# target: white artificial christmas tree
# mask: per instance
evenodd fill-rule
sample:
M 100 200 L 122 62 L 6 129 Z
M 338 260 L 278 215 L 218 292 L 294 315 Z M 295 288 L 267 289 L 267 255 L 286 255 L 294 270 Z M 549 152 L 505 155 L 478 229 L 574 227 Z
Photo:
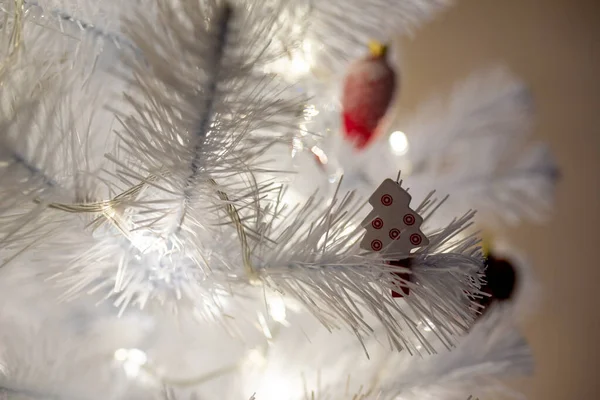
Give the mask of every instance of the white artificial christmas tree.
M 341 135 L 339 92 L 348 64 L 364 55 L 368 40 L 386 41 L 411 29 L 448 5 L 445 0 L 308 1 L 304 0 L 139 0 L 130 2 L 66 0 L 2 0 L 0 13 L 0 399 L 249 399 L 451 399 L 484 398 L 490 391 L 513 395 L 493 379 L 531 370 L 529 349 L 515 326 L 515 301 L 491 305 L 481 317 L 484 292 L 484 255 L 472 227 L 476 208 L 511 221 L 545 214 L 556 174 L 551 158 L 541 144 L 524 150 L 531 111 L 525 87 L 505 72 L 495 71 L 472 78 L 453 92 L 448 103 L 428 105 L 406 129 L 411 149 L 403 156 L 383 137 L 358 153 Z M 360 249 L 369 210 L 364 203 L 384 179 L 396 177 L 400 168 L 425 240 L 400 255 Z M 400 286 L 408 288 L 408 295 L 396 299 L 389 294 Z M 434 199 L 432 189 L 453 195 L 445 202 Z M 410 267 L 393 265 L 397 259 L 410 259 Z

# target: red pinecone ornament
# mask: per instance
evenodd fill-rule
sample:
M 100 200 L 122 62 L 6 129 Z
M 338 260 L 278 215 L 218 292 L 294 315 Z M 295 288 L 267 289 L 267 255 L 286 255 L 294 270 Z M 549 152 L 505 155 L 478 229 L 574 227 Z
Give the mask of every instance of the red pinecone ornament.
M 370 54 L 366 57 L 353 63 L 349 69 L 344 84 L 342 99 L 344 133 L 347 139 L 353 143 L 357 149 L 363 149 L 378 135 L 380 126 L 394 97 L 396 82 L 396 74 L 387 61 L 386 56 L 387 51 L 386 47 L 378 44 L 370 44 Z

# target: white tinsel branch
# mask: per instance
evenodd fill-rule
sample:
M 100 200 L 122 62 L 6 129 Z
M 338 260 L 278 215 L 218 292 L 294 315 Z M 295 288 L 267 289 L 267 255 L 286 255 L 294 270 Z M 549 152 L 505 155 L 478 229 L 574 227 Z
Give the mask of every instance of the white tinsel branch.
M 498 307 L 491 310 L 475 325 L 457 348 L 450 352 L 425 359 L 420 362 L 406 364 L 404 371 L 398 371 L 391 381 L 384 385 L 383 391 L 388 393 L 390 399 L 399 396 L 409 399 L 436 398 L 446 393 L 445 398 L 461 398 L 460 391 L 454 396 L 448 395 L 457 391 L 458 387 L 469 388 L 474 392 L 478 391 L 484 398 L 495 386 L 486 381 L 491 378 L 508 377 L 532 373 L 532 357 L 530 349 L 522 335 L 517 330 L 513 321 L 502 308 Z M 500 389 L 506 393 L 506 389 L 497 384 L 495 389 Z
M 372 330 L 367 317 L 372 317 L 387 330 L 392 347 L 414 351 L 415 343 L 408 339 L 416 336 L 418 344 L 428 347 L 430 343 L 415 330 L 417 321 L 429 320 L 438 326 L 441 342 L 450 347 L 453 342 L 452 336 L 467 329 L 474 317 L 470 296 L 479 296 L 482 255 L 473 236 L 459 241 L 456 236 L 470 225 L 473 212 L 455 220 L 444 229 L 430 234 L 430 245 L 412 254 L 388 255 L 389 260 L 411 257 L 413 282 L 401 282 L 413 292 L 406 300 L 407 312 L 389 296 L 399 282 L 393 272 L 406 272 L 406 268 L 390 266 L 382 259 L 359 249 L 358 242 L 364 231 L 363 227 L 352 225 L 363 206 L 354 201 L 351 193 L 338 201 L 334 198 L 326 208 L 318 207 L 313 197 L 299 210 L 294 210 L 291 218 L 272 222 L 267 234 L 273 241 L 262 241 L 256 251 L 258 276 L 275 289 L 299 299 L 323 324 L 331 329 L 339 328 L 341 321 L 360 338 L 371 335 Z M 436 202 L 428 201 L 416 208 L 425 214 L 436 206 Z
M 214 198 L 218 190 L 225 193 L 228 200 L 238 202 L 237 207 L 248 207 L 246 199 L 239 199 L 239 193 L 255 188 L 247 186 L 260 167 L 259 159 L 268 147 L 284 138 L 279 133 L 290 123 L 300 100 L 286 101 L 283 96 L 285 89 L 274 78 L 258 72 L 260 65 L 269 61 L 273 51 L 269 46 L 268 37 L 278 30 L 278 24 L 257 11 L 249 11 L 225 2 L 213 1 L 205 3 L 182 1 L 171 4 L 160 3 L 157 22 L 141 16 L 126 23 L 125 32 L 140 50 L 142 57 L 129 57 L 128 63 L 133 69 L 132 87 L 127 96 L 135 116 L 119 113 L 123 122 L 120 157 L 110 157 L 121 167 L 120 176 L 142 181 L 152 174 L 162 177 L 153 187 L 183 203 L 177 221 L 181 229 L 188 209 L 216 202 L 205 197 L 194 198 L 211 192 Z M 196 22 L 209 17 L 210 23 L 204 28 Z M 268 128 L 271 133 L 263 136 L 258 132 Z M 168 64 L 176 58 L 181 60 L 177 65 Z M 192 226 L 201 222 L 192 220 Z
M 395 399 L 417 400 L 424 399 L 447 399 L 456 400 L 465 399 L 472 393 L 481 398 L 494 395 L 506 395 L 512 398 L 523 398 L 518 393 L 511 391 L 499 380 L 532 372 L 532 355 L 527 344 L 503 309 L 492 310 L 472 327 L 468 335 L 464 336 L 457 347 L 434 355 L 426 355 L 421 358 L 407 357 L 402 353 L 378 352 L 373 360 L 367 363 L 354 357 L 350 348 L 343 350 L 337 349 L 342 355 L 340 360 L 331 360 L 332 365 L 323 365 L 323 372 L 310 371 L 310 376 L 315 376 L 323 382 L 319 385 L 311 379 L 307 382 L 304 396 L 310 398 L 311 394 L 321 400 L 344 400 L 353 398 L 390 400 Z M 332 374 L 327 372 L 327 368 L 339 368 Z M 434 335 L 436 327 L 425 334 Z M 259 390 L 256 397 L 261 398 Z

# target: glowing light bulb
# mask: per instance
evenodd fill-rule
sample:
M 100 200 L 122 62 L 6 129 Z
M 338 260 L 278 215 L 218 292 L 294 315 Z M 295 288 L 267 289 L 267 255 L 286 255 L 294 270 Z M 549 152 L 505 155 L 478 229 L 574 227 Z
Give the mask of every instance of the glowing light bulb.
M 295 54 L 292 57 L 292 68 L 297 75 L 304 74 L 310 72 L 313 62 L 311 53 L 312 49 L 312 45 L 310 41 L 304 40 L 302 44 L 302 51 L 293 53 Z
M 147 361 L 147 357 L 146 353 L 138 349 L 132 349 L 130 350 L 129 351 L 129 361 L 140 365 L 144 365 Z
M 130 378 L 136 378 L 139 374 L 142 366 L 146 364 L 147 360 L 147 356 L 146 353 L 138 349 L 124 349 L 122 348 L 115 351 L 114 355 L 114 359 L 122 363 L 122 366 L 126 374 Z
M 310 71 L 310 67 L 311 67 L 308 61 L 300 54 L 294 54 L 292 57 L 291 64 L 292 72 L 296 75 L 301 75 L 306 73 Z
M 407 153 L 409 145 L 408 140 L 404 132 L 399 131 L 395 131 L 390 135 L 389 140 L 390 145 L 392 150 L 394 154 L 399 155 L 403 155 Z
M 122 349 L 122 348 L 115 351 L 114 356 L 115 360 L 120 361 L 124 361 L 126 360 L 128 355 L 128 350 L 126 349 Z

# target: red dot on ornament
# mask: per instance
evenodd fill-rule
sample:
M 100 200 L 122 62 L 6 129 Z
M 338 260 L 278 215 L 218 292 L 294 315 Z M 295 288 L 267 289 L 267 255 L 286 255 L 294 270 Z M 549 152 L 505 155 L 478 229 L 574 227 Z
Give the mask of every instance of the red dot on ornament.
M 420 235 L 415 233 L 410 236 L 410 240 L 411 244 L 415 245 L 419 245 L 422 241 L 422 239 Z
M 382 219 L 381 218 L 377 218 L 372 221 L 372 227 L 375 229 L 380 229 L 382 228 L 384 224 Z
M 381 197 L 381 203 L 385 206 L 390 206 L 393 202 L 393 197 L 388 194 L 386 194 Z
M 376 251 L 380 251 L 382 248 L 382 243 L 380 240 L 376 239 L 371 242 L 371 246 L 372 250 Z
M 409 226 L 414 224 L 415 222 L 415 217 L 411 214 L 406 214 L 403 219 L 404 223 Z
M 389 234 L 390 238 L 395 240 L 399 238 L 400 234 L 400 230 L 396 228 L 394 228 L 390 230 Z

